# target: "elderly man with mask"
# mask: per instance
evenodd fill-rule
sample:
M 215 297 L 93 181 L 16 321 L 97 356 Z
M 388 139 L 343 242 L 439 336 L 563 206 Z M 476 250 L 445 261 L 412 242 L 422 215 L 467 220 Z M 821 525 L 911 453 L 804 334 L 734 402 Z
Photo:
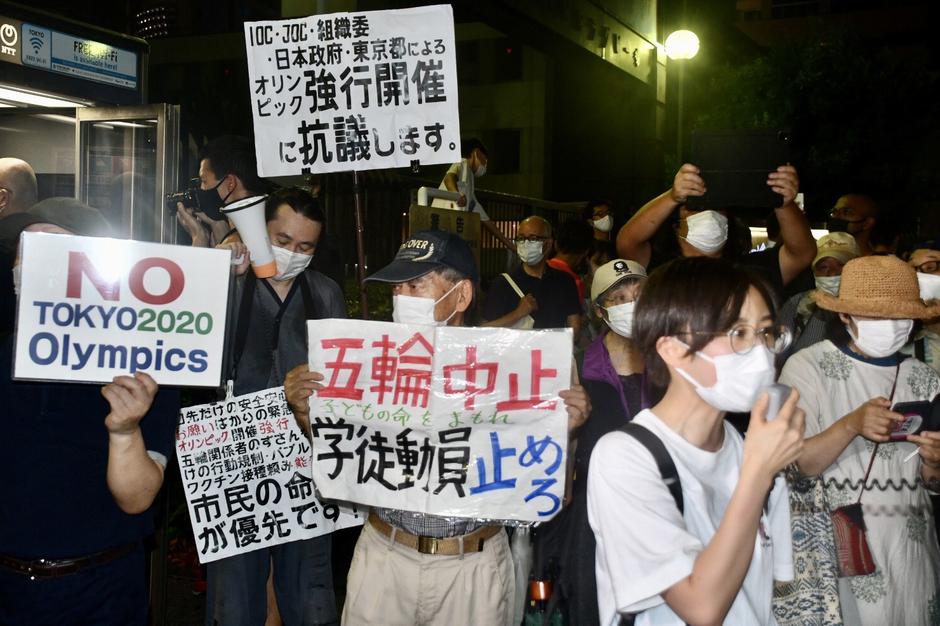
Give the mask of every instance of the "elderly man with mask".
M 817 305 L 838 315 L 846 331 L 842 339 L 821 341 L 793 355 L 784 367 L 779 380 L 799 390 L 799 406 L 806 412 L 806 442 L 797 463 L 801 473 L 822 476 L 830 509 L 861 502 L 862 522 L 876 570 L 871 574 L 839 577 L 839 593 L 844 623 L 868 626 L 889 624 L 924 625 L 936 623 L 937 607 L 940 600 L 940 555 L 928 491 L 940 489 L 940 432 L 923 432 L 914 436 L 896 432 L 906 416 L 891 409 L 901 402 L 930 401 L 940 392 L 940 377 L 924 363 L 899 353 L 911 333 L 915 321 L 940 317 L 940 303 L 924 304 L 914 270 L 894 256 L 871 256 L 854 259 L 845 265 L 838 297 L 818 289 L 814 295 Z
M 506 534 L 500 525 L 469 519 L 444 517 L 408 511 L 374 508 L 359 538 L 348 577 L 346 601 L 342 620 L 345 625 L 426 626 L 433 624 L 485 624 L 489 626 L 511 626 L 513 622 L 514 572 Z M 465 325 L 467 311 L 471 307 L 479 274 L 471 249 L 458 235 L 441 231 L 421 231 L 404 243 L 390 264 L 366 279 L 392 285 L 393 319 L 401 323 L 456 326 Z M 309 430 L 309 397 L 322 387 L 323 373 L 309 371 L 305 364 L 291 371 L 285 383 L 286 396 L 299 423 Z M 560 393 L 569 414 L 569 433 L 581 426 L 590 412 L 589 400 L 582 387 L 576 385 Z
M 575 281 L 567 274 L 550 266 L 547 261 L 554 243 L 551 226 L 545 219 L 539 216 L 531 216 L 520 222 L 515 239 L 516 250 L 522 265 L 511 272 L 502 274 L 492 280 L 483 310 L 484 326 L 497 327 L 533 328 L 538 329 L 571 327 L 577 337 L 581 323 L 581 306 Z
M 825 338 L 831 324 L 836 323 L 833 314 L 817 307 L 813 298 L 813 289 L 793 295 L 784 305 L 779 315 L 780 322 L 789 328 L 794 339 L 784 358 Z M 821 237 L 817 242 L 817 253 L 811 266 L 814 277 L 816 290 L 821 290 L 834 296 L 838 296 L 843 266 L 849 261 L 860 256 L 859 247 L 852 236 L 844 232 L 834 232 Z
M 751 237 L 745 228 L 723 211 L 708 210 L 696 211 L 686 207 L 687 198 L 703 196 L 706 192 L 706 181 L 702 178 L 699 168 L 691 164 L 684 164 L 677 173 L 671 188 L 645 204 L 620 230 L 617 236 L 617 247 L 621 257 L 636 260 L 650 271 L 671 258 L 701 256 L 725 258 L 739 265 L 756 269 L 780 292 L 809 265 L 815 253 L 815 244 L 806 217 L 794 201 L 800 186 L 796 169 L 784 164 L 768 174 L 767 185 L 781 197 L 781 205 L 774 210 L 780 226 L 782 245 L 766 250 L 749 254 Z M 662 232 L 676 211 L 679 217 L 674 232 Z M 664 245 L 654 247 L 654 237 Z

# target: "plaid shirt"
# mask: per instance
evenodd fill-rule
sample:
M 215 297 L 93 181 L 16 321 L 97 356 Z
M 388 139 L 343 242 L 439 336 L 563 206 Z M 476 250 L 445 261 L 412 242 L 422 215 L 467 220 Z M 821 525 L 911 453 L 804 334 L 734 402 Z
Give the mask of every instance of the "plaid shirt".
M 446 538 L 469 534 L 481 528 L 492 524 L 473 519 L 461 518 L 452 518 L 394 509 L 387 509 L 375 507 L 373 511 L 378 517 L 390 525 L 413 535 L 441 538 Z

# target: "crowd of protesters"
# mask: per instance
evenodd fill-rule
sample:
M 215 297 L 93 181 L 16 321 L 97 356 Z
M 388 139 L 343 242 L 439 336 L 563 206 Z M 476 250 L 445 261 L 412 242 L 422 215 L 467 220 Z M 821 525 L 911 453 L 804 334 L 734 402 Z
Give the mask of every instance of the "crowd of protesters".
M 572 328 L 579 383 L 563 392 L 574 468 L 566 506 L 556 518 L 534 529 L 536 561 L 551 561 L 555 595 L 545 624 L 802 624 L 940 624 L 940 555 L 930 494 L 940 491 L 940 431 L 900 432 L 910 416 L 894 410 L 899 403 L 934 402 L 940 392 L 940 246 L 935 239 L 902 251 L 879 235 L 880 206 L 869 196 L 848 192 L 835 203 L 826 234 L 816 241 L 796 200 L 800 187 L 797 170 L 786 164 L 767 174 L 767 186 L 780 197 L 773 214 L 780 241 L 756 252 L 744 223 L 724 210 L 690 208 L 689 200 L 706 194 L 708 182 L 696 165 L 684 164 L 668 190 L 645 204 L 618 230 L 611 201 L 597 200 L 562 225 L 533 214 L 498 239 L 516 252 L 517 264 L 482 287 L 471 247 L 457 235 L 440 231 L 413 232 L 392 261 L 367 279 L 391 286 L 393 322 L 416 324 L 493 326 L 525 330 Z M 0 490 L 0 624 L 147 624 L 148 618 L 144 540 L 153 530 L 153 502 L 170 467 L 181 395 L 139 372 L 101 387 L 12 380 L 14 322 L 21 277 L 19 242 L 23 231 L 114 237 L 115 229 L 98 210 L 65 197 L 39 200 L 31 166 L 14 157 L 0 160 L 0 252 L 3 256 L 0 367 L 5 434 L 0 445 L 0 468 L 9 476 Z M 209 565 L 206 625 L 321 624 L 515 624 L 519 614 L 509 527 L 376 507 L 365 521 L 348 574 L 344 607 L 336 605 L 329 534 L 217 560 Z M 342 289 L 317 262 L 331 234 L 316 194 L 301 188 L 270 189 L 258 176 L 252 143 L 222 136 L 201 152 L 199 206 L 178 205 L 178 219 L 194 246 L 230 249 L 233 261 L 224 370 L 238 395 L 282 385 L 298 423 L 309 434 L 308 399 L 323 387 L 323 373 L 308 370 L 305 321 L 347 316 Z M 277 272 L 267 279 L 255 276 L 248 249 L 224 212 L 262 203 Z M 474 193 L 475 179 L 485 174 L 489 156 L 481 141 L 466 142 L 463 160 L 449 169 L 440 188 L 460 195 L 448 208 L 486 214 Z M 858 553 L 873 566 L 856 567 Z M 431 538 L 434 554 L 421 548 Z

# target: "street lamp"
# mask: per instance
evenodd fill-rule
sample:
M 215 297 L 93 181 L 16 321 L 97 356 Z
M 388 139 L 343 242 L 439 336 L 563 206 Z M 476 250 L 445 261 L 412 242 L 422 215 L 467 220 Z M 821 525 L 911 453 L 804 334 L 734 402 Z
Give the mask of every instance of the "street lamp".
M 677 136 L 677 157 L 681 164 L 682 158 L 683 130 L 683 92 L 685 60 L 695 57 L 699 50 L 700 44 L 699 38 L 694 32 L 687 30 L 678 30 L 671 33 L 666 39 L 664 45 L 667 57 L 678 62 L 678 96 L 677 103 L 678 113 Z

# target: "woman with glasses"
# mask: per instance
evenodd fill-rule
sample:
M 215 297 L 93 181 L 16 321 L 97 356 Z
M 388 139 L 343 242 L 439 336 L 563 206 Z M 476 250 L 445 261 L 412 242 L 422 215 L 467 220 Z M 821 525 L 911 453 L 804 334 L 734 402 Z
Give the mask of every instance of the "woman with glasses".
M 596 566 L 600 623 L 609 626 L 635 614 L 637 626 L 718 623 L 746 626 L 775 624 L 771 608 L 773 581 L 792 577 L 790 523 L 786 485 L 777 474 L 800 455 L 803 436 L 803 412 L 796 407 L 797 393 L 792 393 L 772 420 L 767 419 L 768 398 L 761 390 L 774 380 L 773 356 L 787 347 L 789 332 L 775 325 L 773 301 L 764 282 L 725 261 L 698 257 L 676 260 L 658 269 L 647 279 L 634 313 L 633 341 L 644 356 L 652 406 L 632 419 L 660 442 L 674 465 L 681 495 L 672 493 L 649 446 L 627 432 L 614 431 L 601 438 L 592 454 L 588 479 L 588 517 L 597 541 Z M 723 418 L 727 411 L 752 412 L 746 440 Z
M 844 624 L 872 626 L 895 625 L 915 626 L 940 623 L 940 557 L 928 489 L 940 492 L 940 431 L 905 435 L 906 416 L 892 409 L 900 402 L 933 400 L 940 391 L 940 377 L 926 364 L 898 353 L 908 340 L 915 321 L 940 317 L 940 302 L 924 303 L 914 269 L 894 256 L 869 256 L 850 261 L 845 265 L 838 297 L 818 290 L 814 297 L 819 307 L 838 314 L 848 334 L 843 341 L 822 341 L 791 356 L 779 377 L 800 392 L 799 406 L 806 412 L 806 442 L 797 467 L 808 476 L 821 476 L 830 510 L 861 501 L 861 513 L 875 567 L 874 573 L 859 576 L 843 570 L 837 584 Z

